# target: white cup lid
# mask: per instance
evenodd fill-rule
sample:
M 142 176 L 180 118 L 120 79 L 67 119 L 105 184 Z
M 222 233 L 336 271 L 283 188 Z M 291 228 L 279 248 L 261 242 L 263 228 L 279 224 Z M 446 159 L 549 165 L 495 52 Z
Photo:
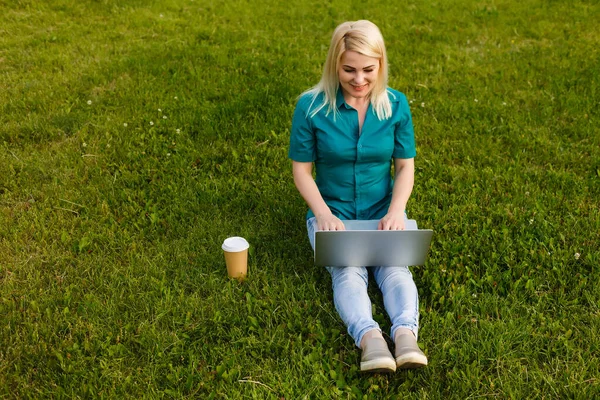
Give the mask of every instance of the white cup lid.
M 222 250 L 229 252 L 237 252 L 245 250 L 249 248 L 249 243 L 242 237 L 230 237 L 225 239 L 222 245 Z

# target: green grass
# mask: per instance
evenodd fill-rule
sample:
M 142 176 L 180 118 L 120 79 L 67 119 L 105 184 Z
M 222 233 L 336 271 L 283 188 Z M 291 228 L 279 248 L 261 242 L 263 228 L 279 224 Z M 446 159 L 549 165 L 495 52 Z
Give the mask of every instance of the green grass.
M 31 1 L 0 0 L 0 369 L 0 398 L 460 398 L 592 398 L 600 396 L 600 270 L 600 99 L 599 6 L 596 1 L 553 1 L 517 0 L 424 2 L 284 1 L 137 0 Z M 391 66 L 391 86 L 406 93 L 412 105 L 418 148 L 416 183 L 408 214 L 436 232 L 427 265 L 413 270 L 421 298 L 421 343 L 431 362 L 426 369 L 385 376 L 359 374 L 359 353 L 334 310 L 328 273 L 313 266 L 304 223 L 305 205 L 294 187 L 287 152 L 290 121 L 297 95 L 318 81 L 332 29 L 341 21 L 368 18 L 379 25 L 386 39 Z M 251 242 L 250 275 L 243 284 L 227 279 L 220 244 L 229 235 L 242 235 Z M 389 330 L 380 294 L 372 290 L 376 319 Z

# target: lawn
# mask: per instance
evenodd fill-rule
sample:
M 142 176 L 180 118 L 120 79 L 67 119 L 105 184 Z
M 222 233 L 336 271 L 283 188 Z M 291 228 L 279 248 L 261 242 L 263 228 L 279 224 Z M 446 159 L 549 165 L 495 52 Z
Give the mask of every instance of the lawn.
M 556 1 L 528 0 L 371 1 L 133 0 L 0 0 L 0 398 L 174 398 L 257 399 L 399 398 L 448 399 L 503 398 L 600 399 L 600 65 L 599 2 L 590 0 Z M 293 184 L 287 152 L 291 119 L 297 96 L 318 81 L 333 28 L 342 21 L 365 18 L 378 24 L 386 40 L 390 62 L 390 85 L 406 94 L 411 103 L 417 143 L 416 184 L 408 208 L 409 217 L 435 232 L 427 264 L 412 269 L 420 293 L 420 344 L 430 360 L 427 368 L 388 375 L 363 375 L 358 370 L 360 354 L 334 309 L 328 272 L 313 266 L 304 220 L 306 207 Z M 228 280 L 220 244 L 227 236 L 242 235 L 251 243 L 248 280 Z M 380 294 L 373 287 L 374 316 L 386 331 L 390 326 Z

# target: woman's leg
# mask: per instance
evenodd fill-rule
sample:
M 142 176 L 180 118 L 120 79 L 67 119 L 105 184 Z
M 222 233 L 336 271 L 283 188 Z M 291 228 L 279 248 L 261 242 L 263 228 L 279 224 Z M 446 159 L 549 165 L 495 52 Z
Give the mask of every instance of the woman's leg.
M 393 339 L 398 328 L 406 328 L 413 332 L 414 336 L 418 338 L 418 321 L 419 317 L 418 302 L 418 292 L 410 271 L 408 267 L 402 266 L 396 267 L 374 267 L 373 271 L 375 279 L 383 295 L 384 305 L 392 323 L 391 336 Z
M 333 294 L 335 307 L 339 315 L 348 329 L 348 332 L 355 341 L 356 346 L 361 347 L 361 342 L 364 334 L 375 329 L 380 331 L 380 327 L 372 317 L 372 306 L 367 291 L 368 273 L 365 267 L 343 267 L 341 268 L 327 267 L 332 277 Z
M 364 334 L 371 330 L 376 329 L 380 331 L 380 327 L 372 317 L 372 306 L 367 292 L 368 278 L 368 273 L 366 268 L 362 267 L 326 267 L 332 277 L 333 294 L 335 307 L 339 315 L 348 329 L 348 332 L 354 340 L 357 346 L 361 348 L 361 341 Z M 316 219 L 312 218 L 307 221 L 308 233 L 311 245 L 314 250 L 314 233 L 316 229 Z
M 418 295 L 416 286 L 408 267 L 376 267 L 373 271 L 376 280 L 383 294 L 385 307 L 392 322 L 391 336 L 395 343 L 395 357 L 396 367 L 402 369 L 423 367 L 427 365 L 427 358 L 417 345 L 418 326 Z

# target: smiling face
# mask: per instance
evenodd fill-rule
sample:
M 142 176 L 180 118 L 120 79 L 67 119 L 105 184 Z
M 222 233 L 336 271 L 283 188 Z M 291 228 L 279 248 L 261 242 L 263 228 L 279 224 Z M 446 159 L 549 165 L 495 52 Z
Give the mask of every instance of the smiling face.
M 345 51 L 340 60 L 338 71 L 338 76 L 343 92 L 344 98 L 349 101 L 350 98 L 361 99 L 367 98 L 378 80 L 380 64 L 380 60 L 377 58 L 369 57 L 354 51 Z

